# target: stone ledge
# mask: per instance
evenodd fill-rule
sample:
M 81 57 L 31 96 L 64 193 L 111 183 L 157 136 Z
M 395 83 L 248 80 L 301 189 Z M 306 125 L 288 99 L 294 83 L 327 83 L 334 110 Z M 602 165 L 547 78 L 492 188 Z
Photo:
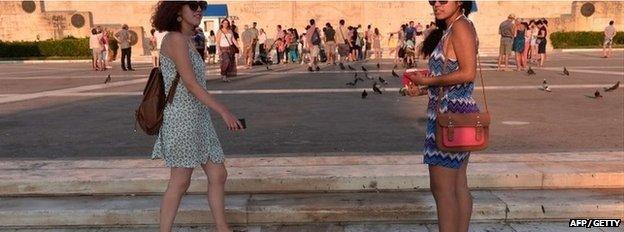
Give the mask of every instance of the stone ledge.
M 399 222 L 422 223 L 435 221 L 436 217 L 434 200 L 429 192 L 383 192 L 377 193 L 282 194 L 257 194 L 229 195 L 226 201 L 228 221 L 233 224 L 289 224 L 343 222 Z M 85 196 L 83 197 L 36 197 L 0 198 L 0 227 L 93 226 L 152 225 L 157 224 L 160 199 L 158 196 L 117 196 L 101 197 Z M 494 221 L 498 222 L 509 221 L 564 220 L 571 218 L 597 218 L 601 217 L 624 218 L 623 201 L 624 189 L 596 189 L 592 190 L 521 190 L 493 191 L 481 190 L 472 192 L 474 199 L 473 222 Z M 198 225 L 211 223 L 210 211 L 204 195 L 189 195 L 183 199 L 176 222 L 180 225 Z
M 429 181 L 427 165 L 422 164 L 419 155 L 407 156 L 350 156 L 238 158 L 229 160 L 232 165 L 228 165 L 229 176 L 226 191 L 233 193 L 325 192 L 429 189 Z M 0 196 L 49 195 L 114 195 L 137 194 L 161 194 L 165 189 L 169 176 L 169 169 L 162 167 L 162 162 L 139 159 L 128 159 L 114 160 L 100 160 L 0 161 Z M 624 163 L 620 152 L 600 154 L 539 155 L 475 155 L 468 170 L 469 187 L 483 189 L 550 189 L 573 188 L 624 188 Z M 204 193 L 208 182 L 202 171 L 196 169 L 189 193 Z

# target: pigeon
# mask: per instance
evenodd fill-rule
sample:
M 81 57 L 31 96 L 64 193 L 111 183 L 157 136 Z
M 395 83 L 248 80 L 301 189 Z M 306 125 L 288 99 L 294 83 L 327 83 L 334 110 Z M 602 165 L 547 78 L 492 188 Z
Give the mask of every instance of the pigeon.
M 377 63 L 376 65 L 377 69 L 380 69 L 380 63 Z
M 399 76 L 395 71 L 393 68 L 392 73 L 392 74 L 395 78 L 399 78 Z
M 105 78 L 104 84 L 106 84 L 110 82 L 111 81 L 111 77 L 109 73 L 106 79 Z
M 379 75 L 378 79 L 382 84 L 387 85 L 388 85 L 388 82 L 380 76 Z
M 357 77 L 357 75 L 353 78 L 355 79 L 351 82 L 346 83 L 347 86 L 354 86 L 352 87 L 356 86 L 357 82 L 359 81 L 363 81 L 362 79 Z
M 355 71 L 356 69 L 349 65 L 346 66 L 350 69 L 348 70 Z
M 567 76 L 571 75 L 570 74 L 568 70 L 567 70 L 565 66 L 563 69 L 563 74 Z
M 534 70 L 530 67 L 529 67 L 527 71 L 528 75 L 535 75 L 536 74 Z
M 551 92 L 552 91 L 549 87 L 547 82 L 546 79 L 544 79 L 542 85 L 541 89 L 547 92 Z
M 364 73 L 366 78 L 370 80 L 373 80 L 374 78 L 369 76 L 368 73 Z
M 341 70 L 345 70 L 346 69 L 343 63 L 339 63 L 339 66 Z
M 267 64 L 266 69 L 268 71 L 273 71 Z
M 318 72 L 319 70 L 320 72 L 320 67 L 318 65 L 315 70 Z
M 620 83 L 620 81 L 618 81 L 614 86 L 607 88 L 606 86 L 604 89 L 605 92 L 609 92 L 615 90 L 619 87 Z
M 597 89 L 594 94 L 594 97 L 597 98 L 602 98 L 603 97 Z
M 360 81 L 364 81 L 365 80 L 360 77 L 358 77 L 357 73 L 355 73 L 354 78 L 355 79 Z
M 600 90 L 596 90 L 593 95 L 594 96 L 586 95 L 585 95 L 587 98 L 598 99 L 603 97 L 599 91 Z
M 378 94 L 382 94 L 382 91 L 378 88 L 380 87 L 378 83 L 376 81 L 373 85 L 373 91 Z
M 396 69 L 398 66 L 398 64 L 395 64 L 393 68 L 394 69 Z
M 367 69 L 363 66 L 360 68 L 365 72 L 367 72 Z
M 364 90 L 361 95 L 361 98 L 364 99 L 368 96 L 368 92 L 367 94 L 366 90 Z

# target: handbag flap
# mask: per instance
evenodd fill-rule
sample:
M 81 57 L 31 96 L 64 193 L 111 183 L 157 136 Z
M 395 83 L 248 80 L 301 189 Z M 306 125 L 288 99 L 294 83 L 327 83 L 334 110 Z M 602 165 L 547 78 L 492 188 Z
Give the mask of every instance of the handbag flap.
M 437 116 L 437 122 L 440 126 L 447 127 L 451 124 L 455 126 L 474 126 L 480 123 L 483 127 L 488 127 L 490 123 L 490 115 L 487 113 L 442 113 Z

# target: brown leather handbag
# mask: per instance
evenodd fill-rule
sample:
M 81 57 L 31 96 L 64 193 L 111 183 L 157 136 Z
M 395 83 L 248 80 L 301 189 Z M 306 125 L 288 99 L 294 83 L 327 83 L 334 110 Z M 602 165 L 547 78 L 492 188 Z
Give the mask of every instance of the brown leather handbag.
M 240 52 L 239 48 L 233 43 L 228 39 L 227 34 L 223 34 L 222 36 L 225 36 L 226 39 L 230 45 L 229 46 L 232 53 L 237 54 Z
M 177 72 L 167 96 L 165 93 L 164 80 L 160 69 L 157 67 L 151 70 L 149 78 L 143 93 L 143 98 L 135 114 L 136 121 L 144 132 L 149 135 L 154 135 L 158 134 L 163 120 L 164 109 L 166 105 L 172 103 L 174 95 L 176 91 L 180 76 Z
M 444 113 L 440 112 L 440 107 L 444 92 L 443 87 L 440 87 L 436 109 L 438 113 L 436 121 L 436 144 L 439 150 L 450 152 L 456 152 L 479 151 L 488 148 L 489 135 L 490 116 L 485 93 L 485 87 L 482 75 L 481 65 L 479 60 L 479 72 L 482 88 L 485 107 L 485 113 Z

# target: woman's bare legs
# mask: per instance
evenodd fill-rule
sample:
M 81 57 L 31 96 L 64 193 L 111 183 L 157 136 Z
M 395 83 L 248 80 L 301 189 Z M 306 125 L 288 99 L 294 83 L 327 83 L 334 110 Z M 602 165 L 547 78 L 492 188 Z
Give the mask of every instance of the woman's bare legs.
M 430 183 L 430 187 L 434 197 L 436 204 L 438 220 L 438 227 L 440 232 L 457 232 L 459 227 L 460 212 L 458 211 L 459 207 L 456 191 L 458 170 L 439 166 L 429 165 Z
M 467 182 L 467 177 L 466 173 L 468 162 L 468 156 L 457 172 L 456 185 L 456 196 L 458 203 L 459 208 L 458 209 L 459 214 L 458 221 L 458 232 L 468 232 L 469 228 L 473 204 L 472 198 Z
M 522 54 L 517 52 L 515 53 L 516 57 L 516 71 L 520 71 L 522 64 L 522 57 L 521 59 Z
M 160 215 L 160 232 L 171 232 L 172 228 L 179 206 L 180 202 L 182 198 L 185 194 L 190 185 L 190 182 L 193 171 L 193 168 L 171 168 L 170 179 L 168 184 L 167 189 L 163 197 L 161 202 Z
M 217 164 L 209 162 L 201 166 L 208 178 L 208 193 L 207 197 L 208 201 L 212 214 L 215 225 L 218 232 L 230 232 L 231 230 L 228 225 L 226 220 L 225 213 L 225 202 L 224 198 L 225 192 L 225 185 L 227 178 L 227 171 L 224 164 Z

